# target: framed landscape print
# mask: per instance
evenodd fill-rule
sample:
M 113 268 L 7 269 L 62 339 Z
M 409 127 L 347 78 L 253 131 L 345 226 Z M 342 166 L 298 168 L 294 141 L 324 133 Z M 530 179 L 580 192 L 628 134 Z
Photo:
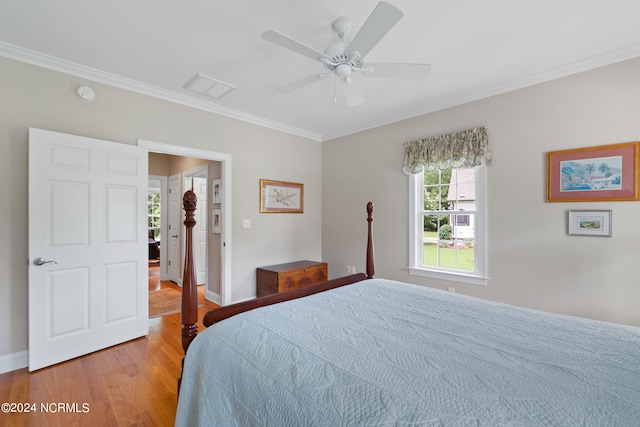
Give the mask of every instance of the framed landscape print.
M 303 213 L 304 203 L 304 188 L 303 184 L 279 181 L 267 180 L 260 180 L 260 213 Z
M 640 142 L 627 143 L 567 150 L 547 152 L 547 202 L 611 201 L 629 201 L 640 200 L 638 184 L 640 165 Z
M 595 236 L 608 237 L 612 237 L 612 224 L 611 222 L 612 210 L 596 210 L 592 211 L 582 210 L 569 210 L 569 235 Z

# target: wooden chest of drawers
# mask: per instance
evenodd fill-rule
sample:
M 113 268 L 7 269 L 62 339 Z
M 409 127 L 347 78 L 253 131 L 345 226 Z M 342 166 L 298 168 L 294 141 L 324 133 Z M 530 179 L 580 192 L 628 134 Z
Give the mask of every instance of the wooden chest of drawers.
M 308 261 L 298 261 L 294 262 L 257 268 L 257 296 L 259 297 L 303 287 L 311 284 L 323 282 L 327 280 L 327 263 Z

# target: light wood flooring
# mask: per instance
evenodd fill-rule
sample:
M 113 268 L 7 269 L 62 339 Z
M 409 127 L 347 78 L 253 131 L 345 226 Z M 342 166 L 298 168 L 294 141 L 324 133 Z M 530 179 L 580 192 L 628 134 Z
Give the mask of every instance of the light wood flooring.
M 26 368 L 0 375 L 0 403 L 29 404 L 29 409 L 35 408 L 36 412 L 10 413 L 0 412 L 0 426 L 173 426 L 177 404 L 176 392 L 182 356 L 180 313 L 148 320 L 150 335 L 31 373 Z M 149 285 L 150 292 L 165 286 L 176 286 L 170 282 L 160 282 L 159 277 L 150 268 Z M 207 300 L 207 305 L 199 308 L 199 320 L 203 318 L 206 311 L 217 306 Z M 199 332 L 204 327 L 199 323 Z M 42 412 L 47 407 L 49 412 Z

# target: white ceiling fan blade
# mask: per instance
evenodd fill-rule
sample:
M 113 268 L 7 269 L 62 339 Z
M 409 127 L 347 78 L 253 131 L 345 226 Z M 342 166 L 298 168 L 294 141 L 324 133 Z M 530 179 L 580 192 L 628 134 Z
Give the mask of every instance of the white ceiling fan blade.
M 350 83 L 345 82 L 341 82 L 340 86 L 341 86 L 346 101 L 349 107 L 353 107 L 364 103 L 364 98 L 360 84 L 358 80 L 349 78 Z
M 388 32 L 402 17 L 403 13 L 394 6 L 384 2 L 379 2 L 365 23 L 354 37 L 347 50 L 359 52 L 361 57 L 364 58 L 379 42 Z
M 319 51 L 303 44 L 285 35 L 274 30 L 268 30 L 262 34 L 262 38 L 266 40 L 305 56 L 317 61 L 321 58 L 326 58 L 330 60 L 331 58 Z
M 390 63 L 367 63 L 361 70 L 362 74 L 367 76 L 376 77 L 406 79 L 423 79 L 427 77 L 431 69 L 431 65 L 427 64 Z
M 279 92 L 283 93 L 287 93 L 307 85 L 323 79 L 329 77 L 332 73 L 323 73 L 319 74 L 316 74 L 291 83 L 275 89 Z

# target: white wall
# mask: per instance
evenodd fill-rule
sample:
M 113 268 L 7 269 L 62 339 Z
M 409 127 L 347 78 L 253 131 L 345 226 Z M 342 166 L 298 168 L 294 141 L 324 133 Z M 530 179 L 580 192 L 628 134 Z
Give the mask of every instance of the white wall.
M 323 258 L 332 268 L 332 276 L 343 274 L 347 264 L 364 269 L 366 226 L 365 203 L 370 200 L 374 202 L 374 229 L 377 276 L 441 288 L 452 286 L 460 293 L 556 312 L 640 326 L 640 274 L 637 269 L 640 258 L 640 202 L 582 203 L 545 203 L 546 168 L 545 153 L 551 151 L 640 140 L 640 58 L 560 79 L 327 142 L 323 145 Z M 485 287 L 418 278 L 408 274 L 408 179 L 402 172 L 403 142 L 486 125 L 494 158 L 488 169 L 488 206 L 489 284 Z M 611 209 L 613 213 L 613 238 L 568 236 L 565 228 L 568 209 Z
M 255 267 L 300 259 L 321 259 L 321 144 L 313 141 L 187 107 L 107 86 L 0 57 L 0 191 L 4 201 L 0 206 L 0 365 L 9 357 L 27 350 L 27 144 L 28 127 L 33 127 L 130 144 L 140 139 L 232 154 L 233 174 L 233 251 L 232 255 L 233 299 L 238 300 L 255 297 Z M 259 182 L 261 178 L 305 183 L 305 213 L 299 215 L 259 214 Z M 75 88 L 82 84 L 88 84 L 96 90 L 97 100 L 87 104 L 75 95 Z M 252 220 L 252 228 L 242 229 L 242 221 L 246 218 Z

